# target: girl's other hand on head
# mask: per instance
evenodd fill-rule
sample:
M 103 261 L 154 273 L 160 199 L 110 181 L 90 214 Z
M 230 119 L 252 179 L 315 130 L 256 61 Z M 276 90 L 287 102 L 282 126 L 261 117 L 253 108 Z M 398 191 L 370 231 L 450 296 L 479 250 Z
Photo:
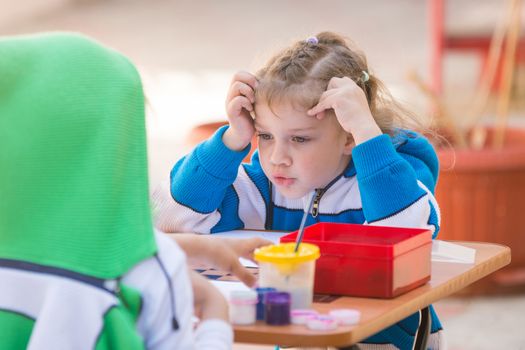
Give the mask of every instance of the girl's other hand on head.
M 382 133 L 374 119 L 370 110 L 367 99 L 363 90 L 351 79 L 347 77 L 339 78 L 334 76 L 329 82 L 327 89 L 321 96 L 317 105 L 310 109 L 307 114 L 322 120 L 326 115 L 326 111 L 330 109 L 334 110 L 337 119 L 344 130 L 352 135 L 357 145 Z
M 226 111 L 230 126 L 223 136 L 223 141 L 228 148 L 235 151 L 243 150 L 250 142 L 255 132 L 253 120 L 251 113 L 254 109 L 255 97 L 255 90 L 257 86 L 257 79 L 253 74 L 243 71 L 239 71 L 234 76 L 230 85 L 226 100 Z

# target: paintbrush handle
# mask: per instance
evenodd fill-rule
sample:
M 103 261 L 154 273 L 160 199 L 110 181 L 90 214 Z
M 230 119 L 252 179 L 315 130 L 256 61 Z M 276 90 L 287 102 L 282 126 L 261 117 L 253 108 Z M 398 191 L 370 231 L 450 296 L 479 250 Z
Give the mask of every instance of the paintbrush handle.
M 316 192 L 314 191 L 310 200 L 308 208 L 303 214 L 303 216 L 300 225 L 299 231 L 296 240 L 296 244 L 294 250 L 295 253 L 297 253 L 299 246 L 302 241 L 307 217 L 311 210 L 313 205 L 314 200 L 316 196 Z

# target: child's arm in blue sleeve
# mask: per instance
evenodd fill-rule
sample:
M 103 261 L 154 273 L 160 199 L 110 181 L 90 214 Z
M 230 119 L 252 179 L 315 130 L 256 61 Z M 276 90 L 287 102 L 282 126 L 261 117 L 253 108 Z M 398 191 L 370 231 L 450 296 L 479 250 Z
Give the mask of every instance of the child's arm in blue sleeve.
M 202 233 L 207 233 L 244 228 L 246 219 L 242 216 L 245 211 L 252 213 L 251 217 L 263 216 L 255 208 L 245 208 L 251 203 L 262 202 L 259 193 L 240 164 L 249 150 L 249 145 L 245 150 L 238 152 L 227 149 L 222 140 L 222 136 L 227 127 L 222 127 L 211 138 L 200 144 L 189 154 L 177 162 L 170 174 L 170 184 L 158 187 L 152 195 L 155 224 L 159 229 L 168 232 L 181 232 L 188 231 Z M 258 207 L 265 207 L 259 203 Z
M 222 141 L 222 137 L 227 127 L 222 127 L 209 139 L 199 145 L 189 154 L 177 162 L 170 173 L 170 191 L 172 196 L 177 202 L 190 208 L 197 212 L 206 213 L 212 212 L 218 208 L 223 200 L 228 187 L 232 185 L 236 178 L 240 164 L 249 151 L 250 145 L 243 150 L 238 152 L 228 149 Z
M 409 137 L 404 144 L 395 149 L 391 139 L 388 135 L 381 135 L 355 147 L 352 154 L 357 174 L 364 215 L 368 223 L 376 225 L 414 227 L 422 227 L 429 228 L 435 237 L 439 229 L 439 209 L 433 195 L 435 184 L 437 180 L 437 158 L 431 145 L 422 136 Z

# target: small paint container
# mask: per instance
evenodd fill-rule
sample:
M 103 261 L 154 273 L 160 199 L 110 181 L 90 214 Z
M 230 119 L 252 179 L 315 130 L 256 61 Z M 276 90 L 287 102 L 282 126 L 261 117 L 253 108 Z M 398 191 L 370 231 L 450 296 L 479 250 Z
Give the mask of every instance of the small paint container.
M 316 316 L 312 316 L 307 319 L 307 323 L 306 324 L 309 329 L 314 330 L 327 331 L 336 329 L 338 326 L 338 322 L 334 317 L 327 315 L 318 315 Z
M 334 309 L 329 312 L 329 315 L 333 317 L 338 321 L 340 325 L 354 325 L 359 323 L 361 314 L 360 311 L 353 309 Z
M 291 311 L 291 323 L 294 324 L 306 324 L 308 319 L 309 318 L 318 316 L 318 312 L 312 309 L 296 309 Z
M 265 297 L 264 301 L 265 305 L 265 322 L 270 325 L 285 325 L 290 324 L 290 312 L 291 298 L 290 293 L 286 292 L 278 292 L 269 292 L 265 293 Z
M 275 288 L 267 287 L 260 287 L 255 289 L 258 295 L 258 300 L 256 308 L 256 319 L 259 320 L 264 320 L 265 310 L 264 298 L 266 293 L 276 291 L 276 289 Z
M 254 259 L 258 262 L 259 268 L 259 285 L 262 287 L 271 287 L 291 294 L 291 309 L 305 309 L 310 308 L 313 300 L 313 293 L 316 261 L 320 256 L 320 250 L 316 245 L 305 243 L 301 243 L 297 252 L 295 249 L 296 243 L 288 243 L 266 246 L 259 248 L 254 251 Z
M 247 325 L 255 323 L 256 319 L 256 315 L 257 293 L 252 290 L 238 290 L 230 292 L 230 297 L 229 301 L 230 307 L 230 319 L 233 324 L 240 325 Z

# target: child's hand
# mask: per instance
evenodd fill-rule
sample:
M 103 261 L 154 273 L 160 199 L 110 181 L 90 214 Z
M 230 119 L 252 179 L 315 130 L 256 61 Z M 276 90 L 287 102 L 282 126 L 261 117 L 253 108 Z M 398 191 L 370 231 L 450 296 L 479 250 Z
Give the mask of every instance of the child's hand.
M 229 322 L 228 305 L 227 301 L 221 292 L 215 287 L 205 278 L 201 276 L 193 270 L 189 270 L 189 275 L 192 286 L 194 303 L 194 314 L 202 320 L 202 321 L 208 319 L 220 319 Z
M 333 109 L 340 124 L 344 130 L 352 135 L 356 144 L 364 142 L 382 133 L 372 115 L 365 95 L 362 89 L 351 79 L 347 77 L 341 78 L 333 77 L 328 84 L 327 89 L 321 96 L 318 104 L 308 111 L 307 114 L 321 119 L 325 117 L 326 110 Z
M 210 244 L 210 251 L 208 252 L 207 259 L 211 265 L 223 270 L 230 272 L 245 284 L 250 287 L 254 286 L 256 282 L 256 277 L 245 267 L 240 263 L 239 258 L 253 259 L 253 252 L 255 249 L 263 246 L 272 244 L 273 242 L 257 237 L 246 239 L 228 238 L 214 237 L 213 240 L 208 240 Z
M 185 252 L 191 265 L 202 266 L 212 266 L 217 269 L 229 272 L 236 276 L 241 281 L 249 287 L 253 287 L 256 282 L 256 277 L 245 267 L 239 262 L 239 257 L 243 257 L 248 259 L 252 259 L 253 251 L 257 248 L 272 244 L 272 242 L 262 238 L 256 237 L 245 239 L 237 238 L 215 237 L 206 235 L 186 234 L 172 234 L 171 236 Z
M 223 136 L 223 141 L 228 148 L 237 151 L 243 150 L 250 142 L 255 131 L 253 119 L 250 113 L 254 110 L 253 104 L 255 101 L 255 90 L 257 83 L 256 77 L 249 72 L 240 71 L 235 74 L 232 80 L 226 100 L 226 110 L 230 126 Z
M 256 281 L 255 277 L 241 264 L 237 266 L 238 256 L 253 261 L 253 254 L 255 249 L 265 246 L 274 244 L 274 243 L 266 239 L 260 237 L 244 238 L 245 239 L 237 238 L 229 238 L 225 237 L 220 239 L 219 246 L 224 248 L 225 251 L 229 251 L 230 258 L 226 254 L 222 256 L 216 254 L 215 259 L 215 263 L 218 265 L 222 265 L 232 270 L 232 273 L 248 286 L 253 287 Z

